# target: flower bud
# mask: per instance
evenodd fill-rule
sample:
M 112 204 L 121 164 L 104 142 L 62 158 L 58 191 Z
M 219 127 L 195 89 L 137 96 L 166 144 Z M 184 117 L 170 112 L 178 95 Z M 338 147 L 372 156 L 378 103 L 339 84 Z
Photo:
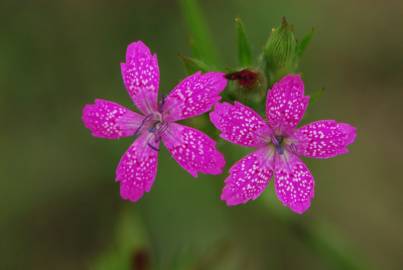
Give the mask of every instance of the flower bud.
M 285 74 L 292 73 L 296 71 L 298 63 L 297 48 L 297 41 L 295 37 L 292 25 L 289 24 L 283 16 L 281 26 L 277 28 L 273 28 L 270 36 L 264 48 L 264 56 L 266 73 L 270 80 L 270 82 L 274 82 Z

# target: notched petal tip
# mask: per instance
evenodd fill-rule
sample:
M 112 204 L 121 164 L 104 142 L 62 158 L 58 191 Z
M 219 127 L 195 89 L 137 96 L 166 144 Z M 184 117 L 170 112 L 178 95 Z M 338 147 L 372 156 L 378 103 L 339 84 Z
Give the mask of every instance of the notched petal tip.
M 141 54 L 144 55 L 151 55 L 150 49 L 149 48 L 143 41 L 139 40 L 140 41 L 135 41 L 131 43 L 127 46 L 126 53 L 126 61 L 128 62 L 133 55 Z
M 309 96 L 304 96 L 304 100 L 305 108 L 308 108 L 311 97 Z
M 83 107 L 82 114 L 82 120 L 86 128 L 88 128 L 91 132 L 92 136 L 102 138 L 111 139 L 115 139 L 130 136 L 133 134 L 143 117 L 140 115 L 131 111 L 123 106 L 111 101 L 100 99 L 96 99 L 94 104 L 87 104 Z
M 157 174 L 158 156 L 158 152 L 150 148 L 147 144 L 150 138 L 149 134 L 143 134 L 135 140 L 135 141 L 121 158 L 116 169 L 116 180 L 120 185 L 120 194 L 123 199 L 135 202 L 139 200 L 145 193 L 150 191 Z
M 296 87 L 299 91 L 300 90 L 302 89 L 302 93 L 304 93 L 304 82 L 300 74 L 287 74 L 274 84 L 272 88 L 276 87 L 274 86 L 279 86 L 283 87 L 285 86 L 289 88 L 286 90 L 292 90 L 292 87 Z
M 225 201 L 228 206 L 233 206 L 247 203 L 248 201 L 257 199 L 266 188 L 273 172 L 272 169 L 272 163 L 267 161 L 263 150 L 258 150 L 251 153 L 234 164 L 229 171 L 230 175 L 225 179 L 224 186 L 221 196 L 220 195 L 221 200 Z M 265 163 L 261 162 L 265 160 Z
M 285 205 L 295 213 L 302 215 L 303 214 L 310 208 L 311 204 L 311 202 L 310 201 L 306 201 L 306 202 L 295 204 L 287 206 L 288 205 Z
M 268 90 L 266 102 L 266 113 L 270 126 L 275 129 L 279 128 L 284 130 L 295 128 L 303 117 L 309 102 L 309 97 L 304 95 L 304 83 L 300 75 L 289 74 L 284 77 L 276 83 L 274 84 L 272 88 Z
M 233 105 L 227 102 L 216 102 L 214 106 L 212 111 L 209 113 L 209 117 L 211 121 L 214 125 L 218 124 L 223 114 L 225 114 Z
M 282 203 L 285 206 L 292 210 L 293 212 L 301 214 L 305 212 L 310 207 L 314 194 L 315 184 L 313 176 L 307 167 L 297 156 L 289 155 L 287 158 L 283 157 L 277 157 L 275 165 L 275 191 L 278 198 Z
M 159 86 L 159 76 L 160 78 L 157 56 L 152 54 L 149 48 L 141 41 L 137 41 L 128 45 L 126 52 L 126 62 L 120 64 L 122 77 L 125 87 L 136 106 L 145 114 L 151 113 L 157 109 L 157 101 Z
M 97 103 L 100 101 L 97 99 L 96 99 L 93 104 L 85 104 L 83 107 L 82 112 L 82 116 L 81 118 L 84 124 L 87 129 L 90 129 L 91 132 L 93 132 L 94 125 L 91 115 L 93 115 L 96 110 Z M 94 135 L 93 133 L 92 135 Z
M 220 93 L 226 88 L 228 81 L 225 77 L 225 73 L 221 72 L 207 72 L 201 75 L 209 79 L 216 84 L 217 93 L 218 92 Z
M 120 188 L 120 197 L 124 200 L 131 201 L 129 202 L 135 203 L 137 202 L 143 197 L 144 193 L 140 192 L 138 192 L 134 193 L 134 192 L 129 190 L 126 186 L 121 185 Z
M 123 79 L 123 83 L 125 83 L 125 79 L 124 81 L 126 70 L 127 70 L 126 63 L 122 62 L 120 63 L 121 71 L 121 75 Z
M 252 109 L 239 102 L 232 104 L 225 102 L 221 103 L 217 103 L 214 109 L 210 114 L 210 120 L 215 127 L 221 132 L 220 137 L 230 142 L 244 146 L 251 146 L 255 147 L 260 146 L 266 143 L 268 139 L 267 136 L 270 132 L 268 126 L 262 117 Z
M 306 157 L 317 158 L 321 158 L 325 159 L 348 153 L 348 146 L 354 142 L 356 137 L 356 128 L 346 123 L 338 123 L 334 120 L 320 120 L 308 124 L 298 129 L 295 134 L 295 137 L 298 141 L 297 145 L 298 150 L 298 154 Z
M 355 140 L 357 135 L 356 128 L 353 126 L 347 123 L 339 123 L 338 125 L 340 129 L 345 135 L 345 141 L 346 145 L 350 145 L 350 144 L 354 143 Z
M 236 198 L 235 194 L 232 193 L 224 190 L 220 197 L 221 200 L 225 202 L 225 204 L 229 207 L 233 207 L 242 204 L 246 204 L 247 201 L 241 201 Z
M 214 146 L 216 149 L 215 157 L 216 161 L 216 167 L 211 169 L 210 174 L 215 175 L 219 175 L 223 173 L 223 170 L 226 164 L 226 161 L 224 156 L 217 148 L 215 140 L 214 142 Z
M 92 110 L 92 109 L 94 105 L 95 104 L 85 104 L 83 107 L 82 112 L 82 116 L 81 118 L 86 127 L 89 128 L 90 122 L 88 118 L 89 118 L 89 115 Z

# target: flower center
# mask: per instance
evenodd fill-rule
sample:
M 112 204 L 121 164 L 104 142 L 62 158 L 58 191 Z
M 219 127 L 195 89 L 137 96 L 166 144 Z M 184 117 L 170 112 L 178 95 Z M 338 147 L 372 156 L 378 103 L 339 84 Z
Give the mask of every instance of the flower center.
M 273 144 L 277 153 L 281 155 L 284 154 L 285 147 L 284 136 L 280 136 L 276 135 L 277 136 L 273 136 L 272 139 Z
M 163 117 L 161 113 L 154 113 L 145 117 L 145 118 L 149 118 L 146 122 L 145 126 L 148 132 L 152 134 L 153 135 L 152 139 L 149 140 L 148 145 L 151 148 L 156 151 L 159 151 L 158 145 L 160 141 L 163 134 L 164 134 L 168 127 L 168 122 L 164 121 Z
M 298 154 L 298 147 L 297 149 L 298 144 L 298 140 L 291 135 L 287 135 L 281 134 L 283 135 L 277 135 L 277 134 L 271 136 L 271 142 L 272 146 L 277 154 L 282 155 L 288 152 L 296 154 Z
M 168 125 L 167 124 L 167 123 L 161 120 L 154 120 L 156 121 L 152 121 L 148 128 L 148 132 L 153 133 L 153 134 L 161 136 L 166 130 Z
M 164 134 L 168 127 L 168 123 L 164 120 L 162 114 L 158 112 L 154 112 L 147 115 L 146 115 L 138 127 L 134 134 L 136 136 L 142 133 L 147 131 L 153 135 L 149 140 L 148 142 L 148 146 L 154 150 L 158 151 L 158 144 L 160 141 L 163 134 Z

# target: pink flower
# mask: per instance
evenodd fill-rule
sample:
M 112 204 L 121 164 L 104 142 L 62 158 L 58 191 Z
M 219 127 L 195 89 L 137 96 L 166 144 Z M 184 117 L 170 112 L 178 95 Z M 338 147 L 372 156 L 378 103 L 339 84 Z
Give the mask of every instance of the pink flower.
M 304 84 L 299 75 L 287 75 L 274 85 L 268 92 L 266 104 L 266 110 L 267 122 L 252 109 L 238 102 L 233 105 L 227 103 L 217 104 L 214 111 L 209 114 L 212 122 L 221 132 L 221 137 L 226 140 L 239 145 L 256 148 L 256 150 L 235 163 L 230 169 L 230 174 L 225 181 L 225 186 L 220 198 L 225 201 L 228 206 L 243 204 L 260 196 L 274 173 L 274 183 L 277 196 L 282 203 L 293 211 L 300 214 L 306 211 L 310 206 L 311 201 L 314 196 L 314 180 L 311 173 L 299 157 L 303 156 L 313 158 L 328 158 L 347 153 L 347 146 L 355 141 L 356 129 L 347 123 L 338 123 L 333 120 L 322 120 L 308 124 L 298 129 L 296 127 L 303 116 L 308 104 L 309 97 L 304 95 Z
M 216 148 L 216 142 L 198 130 L 174 122 L 176 121 L 203 114 L 208 111 L 220 98 L 219 94 L 223 91 L 227 83 L 222 72 L 210 72 L 203 74 L 199 72 L 187 77 L 174 88 L 167 97 L 158 102 L 159 76 L 159 68 L 156 54 L 152 55 L 148 47 L 140 40 L 129 45 L 126 52 L 126 63 L 121 64 L 122 77 L 126 88 L 134 103 L 142 114 L 136 113 L 116 103 L 110 101 L 97 99 L 94 104 L 86 105 L 83 110 L 82 120 L 87 128 L 91 130 L 93 136 L 109 139 L 115 139 L 132 136 L 137 136 L 134 142 L 122 157 L 116 170 L 116 178 L 120 185 L 120 193 L 122 198 L 134 202 L 139 200 L 145 192 L 149 192 L 156 177 L 159 145 L 161 140 L 176 161 L 195 178 L 199 172 L 207 174 L 220 174 L 225 163 L 224 157 Z

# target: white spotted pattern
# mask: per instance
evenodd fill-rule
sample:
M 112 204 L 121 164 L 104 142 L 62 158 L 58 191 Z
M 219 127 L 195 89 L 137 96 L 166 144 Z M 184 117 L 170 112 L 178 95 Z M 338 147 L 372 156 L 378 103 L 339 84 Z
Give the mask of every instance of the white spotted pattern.
M 215 127 L 221 131 L 221 137 L 224 139 L 233 143 L 245 146 L 257 146 L 266 144 L 270 139 L 270 131 L 268 126 L 260 115 L 259 115 L 252 109 L 238 102 L 233 105 L 226 103 L 220 103 L 216 105 L 214 111 L 210 113 L 210 118 Z
M 296 126 L 302 118 L 308 105 L 309 97 L 304 96 L 304 85 L 302 80 L 299 75 L 290 75 L 281 79 L 280 81 L 273 85 L 272 89 L 268 92 L 266 104 L 266 113 L 270 126 L 274 129 L 279 129 L 285 130 L 296 127 Z
M 175 121 L 203 114 L 211 109 L 214 104 L 221 99 L 220 94 L 225 88 L 227 83 L 223 73 L 219 72 L 210 72 L 203 74 L 199 72 L 187 77 L 174 88 L 166 98 L 163 110 L 164 110 L 165 118 L 171 121 Z
M 307 157 L 318 158 L 328 158 L 347 153 L 348 151 L 347 146 L 354 141 L 356 134 L 355 128 L 345 123 L 338 123 L 333 120 L 322 120 L 308 124 L 297 130 L 295 137 L 298 141 L 298 148 L 299 154 Z
M 122 198 L 135 202 L 141 198 L 145 192 L 149 192 L 156 176 L 157 172 L 158 152 L 148 146 L 147 144 L 153 137 L 152 135 L 145 133 L 135 140 L 135 141 L 122 157 L 116 171 L 116 178 L 120 183 L 120 193 Z
M 122 75 L 124 83 L 128 92 L 136 106 L 145 114 L 151 113 L 157 109 L 157 104 L 159 85 L 159 70 L 157 57 L 156 55 L 152 55 L 148 47 L 140 41 L 132 43 L 128 46 L 126 54 L 126 63 L 122 63 L 121 66 Z
M 275 188 L 277 196 L 281 202 L 295 212 L 300 214 L 306 211 L 310 206 L 311 200 L 314 195 L 314 180 L 312 175 L 304 163 L 297 157 L 290 153 L 283 155 L 277 155 L 275 159 Z
M 272 175 L 272 157 L 266 157 L 268 149 L 262 149 L 251 153 L 234 164 L 230 169 L 230 174 L 226 179 L 223 191 L 220 198 L 225 201 L 228 206 L 232 206 L 245 203 L 251 200 L 255 200 L 265 189 Z
M 133 135 L 139 124 L 142 120 L 143 116 L 133 112 L 126 108 L 116 103 L 105 100 L 97 99 L 94 104 L 88 104 L 84 107 L 82 119 L 86 127 L 91 130 L 92 136 L 110 139 L 116 139 Z
M 220 174 L 225 163 L 224 157 L 216 148 L 216 142 L 202 132 L 195 129 L 171 122 L 168 129 L 165 133 L 162 138 L 164 144 L 170 152 L 174 159 L 195 178 L 199 172 L 210 174 Z

